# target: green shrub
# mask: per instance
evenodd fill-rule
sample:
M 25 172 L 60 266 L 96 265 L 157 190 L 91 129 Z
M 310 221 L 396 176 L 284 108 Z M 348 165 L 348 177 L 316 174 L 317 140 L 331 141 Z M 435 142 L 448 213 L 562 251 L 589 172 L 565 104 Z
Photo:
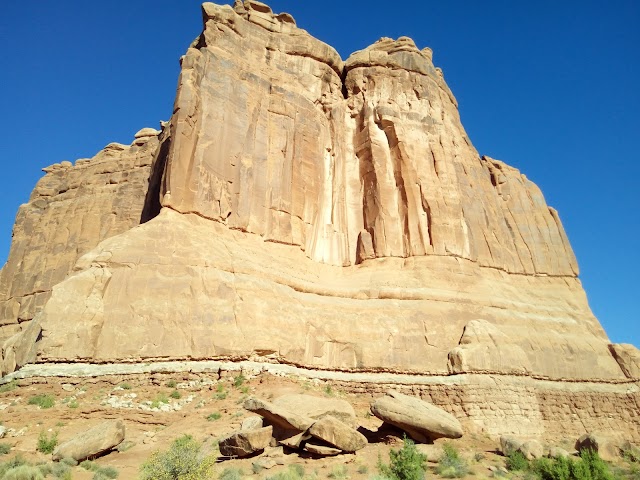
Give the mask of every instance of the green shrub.
M 357 469 L 357 471 L 359 474 L 363 474 L 363 475 L 368 473 L 369 469 L 367 465 L 359 465 Z
M 267 480 L 302 480 L 304 477 L 305 471 L 303 466 L 298 464 L 291 464 L 286 470 L 275 475 L 271 477 L 267 477 Z
M 168 398 L 165 394 L 161 393 L 156 396 L 151 402 L 150 408 L 159 408 L 162 404 L 166 404 L 170 403 Z
M 11 445 L 10 445 L 6 443 L 0 443 L 0 455 L 3 455 L 8 454 L 11 449 Z
M 166 384 L 167 387 L 172 388 L 176 388 L 177 384 L 177 382 L 175 380 L 171 379 Z
M 208 479 L 212 476 L 216 458 L 213 454 L 203 458 L 201 451 L 201 444 L 195 440 L 189 435 L 185 435 L 175 440 L 167 451 L 156 451 L 151 456 L 141 467 L 141 480 L 203 480 Z
M 132 388 L 131 384 L 125 382 L 120 384 L 119 387 L 124 390 L 128 390 L 132 389 Z
M 78 463 L 75 459 L 70 457 L 67 457 L 60 460 L 60 463 L 64 464 L 70 467 L 73 467 L 78 465 Z
M 439 475 L 445 478 L 461 478 L 467 475 L 469 469 L 466 461 L 462 458 L 460 456 L 456 448 L 449 444 L 446 444 L 442 447 L 444 452 L 441 458 L 439 459 L 436 471 Z
M 246 379 L 242 373 L 240 373 L 240 374 L 233 378 L 233 385 L 235 388 L 239 388 L 245 383 Z
M 237 468 L 232 468 L 230 467 L 225 469 L 224 470 L 218 478 L 220 479 L 218 480 L 242 480 L 243 476 L 243 471 Z
M 222 384 L 218 384 L 216 389 L 216 393 L 214 394 L 214 398 L 218 400 L 224 400 L 227 396 L 227 392 L 225 392 L 224 387 Z
M 529 469 L 529 462 L 522 452 L 518 451 L 512 451 L 507 457 L 506 464 L 506 468 L 511 471 L 525 471 Z
M 589 450 L 583 450 L 580 455 L 580 460 L 574 460 L 567 458 L 561 457 L 554 459 L 543 458 L 535 460 L 531 465 L 532 469 L 539 478 L 543 480 L 614 480 L 614 476 L 609 467 L 599 456 L 596 452 Z
M 119 472 L 116 468 L 109 466 L 104 467 L 100 467 L 94 472 L 93 480 L 100 480 L 115 479 L 119 476 Z
M 76 399 L 72 399 L 72 400 L 68 402 L 67 406 L 72 409 L 75 409 L 79 407 L 79 404 L 77 400 Z
M 0 463 L 0 478 L 4 478 L 3 475 L 8 471 L 13 468 L 23 465 L 27 464 L 27 462 L 21 454 L 19 454 L 5 462 Z
M 6 471 L 6 472 L 2 478 L 4 480 L 44 480 L 44 476 L 40 470 L 37 467 L 25 464 L 18 466 L 14 467 Z
M 418 451 L 413 441 L 405 437 L 402 448 L 398 450 L 392 449 L 389 454 L 390 458 L 390 465 L 383 464 L 379 458 L 378 462 L 378 469 L 382 475 L 392 480 L 423 480 L 426 469 L 426 456 Z
M 36 447 L 39 452 L 46 454 L 51 454 L 54 450 L 58 443 L 58 432 L 53 432 L 50 436 L 43 431 L 41 431 L 38 438 L 37 447 Z
M 89 471 L 93 471 L 93 472 L 97 471 L 100 467 L 96 462 L 88 460 L 84 460 L 86 461 L 81 462 L 79 466 L 84 469 Z
M 12 391 L 16 389 L 18 385 L 16 380 L 13 380 L 9 382 L 2 385 L 0 385 L 0 393 L 4 393 Z
M 56 478 L 61 479 L 70 479 L 71 475 L 70 466 L 67 464 L 61 462 L 59 463 L 53 463 L 46 466 L 49 467 L 50 473 L 52 475 Z M 46 473 L 41 470 L 44 475 Z
M 211 421 L 219 420 L 221 417 L 221 413 L 217 412 L 213 412 L 206 417 L 206 420 Z
M 170 397 L 174 399 L 180 399 L 181 397 L 181 393 L 177 390 L 175 390 L 171 392 Z
M 346 466 L 344 465 L 336 465 L 328 475 L 328 479 L 329 478 L 340 480 L 345 480 L 349 479 L 348 470 Z
M 28 405 L 37 405 L 39 408 L 46 409 L 53 407 L 55 404 L 55 399 L 50 395 L 36 395 L 31 397 L 28 401 Z

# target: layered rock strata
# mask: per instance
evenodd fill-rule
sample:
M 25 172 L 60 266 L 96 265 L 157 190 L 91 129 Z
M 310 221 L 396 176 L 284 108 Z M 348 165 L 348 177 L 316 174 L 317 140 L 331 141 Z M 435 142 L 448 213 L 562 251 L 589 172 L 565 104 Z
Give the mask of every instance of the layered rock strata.
M 520 172 L 502 162 L 476 153 L 461 124 L 456 100 L 432 61 L 430 49 L 419 50 L 409 38 L 383 39 L 343 61 L 335 50 L 298 28 L 290 14 L 275 14 L 260 2 L 246 0 L 231 7 L 203 4 L 204 30 L 184 55 L 173 114 L 162 133 L 138 160 L 144 164 L 119 231 L 101 228 L 51 275 L 48 269 L 29 269 L 14 251 L 1 277 L 13 279 L 4 304 L 14 326 L 21 315 L 22 301 L 45 284 L 42 310 L 33 321 L 35 335 L 19 334 L 4 345 L 4 372 L 25 362 L 129 362 L 175 359 L 247 359 L 294 364 L 314 369 L 444 375 L 474 374 L 576 381 L 632 382 L 637 376 L 637 350 L 612 347 L 589 307 L 579 279 L 576 261 L 556 211 L 547 206 L 539 189 Z M 81 210 L 57 214 L 53 230 L 96 214 Z M 47 241 L 28 249 L 47 266 L 52 258 Z M 67 167 L 59 179 L 73 178 L 74 169 Z M 21 212 L 15 229 L 30 224 Z M 71 250 L 79 240 L 71 235 L 64 240 Z M 106 204 L 121 199 L 112 191 Z M 28 279 L 15 274 L 22 267 Z
M 140 223 L 149 183 L 150 166 L 156 153 L 159 132 L 152 129 L 144 129 L 139 132 L 131 145 L 109 144 L 93 158 L 77 160 L 74 165 L 66 160 L 43 169 L 46 174 L 37 184 L 28 202 L 19 208 L 13 232 L 13 239 L 8 260 L 0 272 L 0 344 L 9 337 L 23 329 L 49 299 L 52 287 L 65 279 L 80 256 L 88 252 L 104 239 L 127 231 Z

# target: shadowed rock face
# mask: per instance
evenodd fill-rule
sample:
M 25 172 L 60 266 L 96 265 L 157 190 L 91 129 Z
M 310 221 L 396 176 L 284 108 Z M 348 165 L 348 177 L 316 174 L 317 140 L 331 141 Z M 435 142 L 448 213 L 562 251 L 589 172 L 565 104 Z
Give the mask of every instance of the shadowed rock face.
M 456 100 L 432 62 L 430 49 L 419 50 L 410 38 L 382 39 L 343 62 L 335 50 L 299 29 L 289 14 L 274 15 L 266 5 L 251 0 L 228 6 L 203 4 L 204 30 L 183 58 L 173 116 L 154 146 L 150 181 L 135 197 L 138 219 L 122 225 L 123 234 L 95 236 L 94 248 L 56 279 L 52 295 L 35 321 L 43 328 L 35 349 L 37 361 L 127 361 L 158 358 L 263 358 L 318 368 L 379 371 L 511 373 L 569 379 L 622 379 L 626 377 L 609 350 L 607 337 L 590 310 L 577 275 L 578 267 L 556 211 L 547 206 L 539 189 L 515 168 L 476 153 L 461 124 Z M 17 352 L 21 338 L 12 338 L 9 347 Z M 1 274 L 18 267 L 12 258 Z M 149 222 L 136 228 L 140 215 Z

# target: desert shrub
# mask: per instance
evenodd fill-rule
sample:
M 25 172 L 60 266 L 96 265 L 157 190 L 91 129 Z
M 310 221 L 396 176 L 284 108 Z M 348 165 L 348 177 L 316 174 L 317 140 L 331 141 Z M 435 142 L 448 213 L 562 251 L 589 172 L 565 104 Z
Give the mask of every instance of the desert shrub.
M 245 383 L 246 379 L 247 378 L 241 373 L 233 378 L 233 385 L 235 388 L 239 388 Z
M 27 462 L 21 454 L 19 454 L 5 462 L 0 463 L 0 478 L 3 478 L 3 475 L 9 470 L 16 467 L 27 464 Z
M 126 382 L 120 384 L 119 387 L 124 390 L 131 390 L 132 388 L 131 384 L 130 384 Z
M 100 467 L 94 472 L 93 480 L 108 480 L 115 479 L 119 476 L 119 472 L 116 468 L 109 466 L 104 467 Z
M 267 480 L 303 480 L 305 473 L 304 466 L 297 464 L 291 464 L 286 470 L 275 475 L 271 477 L 267 477 Z
M 216 389 L 216 393 L 214 394 L 214 398 L 218 400 L 223 400 L 227 397 L 227 393 L 224 389 L 224 387 L 222 384 L 218 384 Z
M 79 466 L 84 469 L 89 471 L 93 471 L 93 472 L 97 471 L 100 467 L 96 462 L 88 460 L 84 460 L 86 461 L 81 462 Z
M 47 464 L 45 467 L 47 470 L 43 470 L 41 465 L 41 472 L 46 475 L 50 474 L 54 477 L 60 479 L 71 479 L 70 465 L 61 462 L 59 463 L 55 463 Z M 44 472 L 48 470 L 49 473 Z
M 529 462 L 522 452 L 518 451 L 512 451 L 507 457 L 506 464 L 506 468 L 511 471 L 525 471 L 529 469 Z
M 369 469 L 367 465 L 359 465 L 357 469 L 357 473 L 362 474 L 364 474 L 363 475 L 368 473 Z
M 206 417 L 206 420 L 210 421 L 214 421 L 220 419 L 221 417 L 221 413 L 217 412 L 213 412 Z
M 167 451 L 156 451 L 151 456 L 141 467 L 141 480 L 200 480 L 209 479 L 213 473 L 213 469 L 216 459 L 214 455 L 204 457 L 201 451 L 201 444 L 195 440 L 189 435 L 185 435 L 175 440 Z
M 79 404 L 77 400 L 75 399 L 73 399 L 68 402 L 67 406 L 72 409 L 75 409 L 79 407 Z
M 44 480 L 44 476 L 40 470 L 36 467 L 31 465 L 24 464 L 19 466 L 14 467 L 6 471 L 2 477 L 3 480 Z
M 9 382 L 2 385 L 0 385 L 0 393 L 4 393 L 15 390 L 17 387 L 17 380 L 13 380 Z
M 172 388 L 176 388 L 177 384 L 177 382 L 175 380 L 171 379 L 166 384 L 167 387 Z
M 383 476 L 393 480 L 423 480 L 426 469 L 426 456 L 418 451 L 413 441 L 405 437 L 402 448 L 398 450 L 393 449 L 389 452 L 390 460 L 390 465 L 383 464 L 379 458 L 378 462 L 378 469 Z
M 349 478 L 348 471 L 347 467 L 344 465 L 336 465 L 328 475 L 328 479 L 329 478 L 340 480 L 345 480 Z
M 225 469 L 224 470 L 218 478 L 220 479 L 218 480 L 242 480 L 243 476 L 243 471 L 237 468 L 232 468 L 230 467 Z
M 161 393 L 156 396 L 151 402 L 150 408 L 158 408 L 163 404 L 168 404 L 169 400 L 166 394 Z
M 55 400 L 53 396 L 49 395 L 36 395 L 31 397 L 28 401 L 28 405 L 36 405 L 43 409 L 47 409 L 53 407 L 55 404 Z
M 439 475 L 445 478 L 461 478 L 467 475 L 468 471 L 468 464 L 464 459 L 460 457 L 459 453 L 456 448 L 449 444 L 445 444 L 443 447 L 444 452 L 441 458 L 439 459 L 436 471 Z
M 170 397 L 174 399 L 180 399 L 181 397 L 181 393 L 177 390 L 175 390 L 171 392 Z
M 40 452 L 46 454 L 51 454 L 54 450 L 58 443 L 58 433 L 54 431 L 51 435 L 47 435 L 43 430 L 39 435 L 36 449 Z
M 6 443 L 0 443 L 0 455 L 3 455 L 8 454 L 11 449 L 11 445 L 10 445 Z
M 603 461 L 596 452 L 587 449 L 582 451 L 580 455 L 580 460 L 574 460 L 562 457 L 554 459 L 543 458 L 535 460 L 531 465 L 532 469 L 539 478 L 543 480 L 614 480 L 614 476 L 606 462 Z
M 624 459 L 631 463 L 640 463 L 640 449 L 627 443 L 622 449 L 622 455 Z

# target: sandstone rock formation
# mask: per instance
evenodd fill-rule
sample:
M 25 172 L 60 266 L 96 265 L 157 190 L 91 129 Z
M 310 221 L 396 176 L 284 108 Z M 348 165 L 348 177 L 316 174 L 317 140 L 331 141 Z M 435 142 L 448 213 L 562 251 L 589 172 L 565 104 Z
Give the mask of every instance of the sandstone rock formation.
M 115 420 L 105 422 L 94 427 L 61 444 L 53 451 L 53 460 L 60 460 L 66 458 L 71 458 L 79 462 L 89 458 L 94 458 L 104 454 L 110 451 L 121 443 L 125 437 L 125 426 L 123 422 L 119 420 Z
M 132 362 L 162 360 L 248 359 L 347 372 L 391 372 L 418 375 L 513 375 L 553 381 L 636 382 L 637 352 L 612 346 L 587 304 L 575 258 L 556 210 L 547 206 L 540 190 L 514 167 L 476 152 L 461 123 L 456 100 L 427 48 L 419 50 L 410 38 L 383 39 L 343 61 L 335 50 L 297 27 L 290 14 L 274 14 L 268 6 L 254 0 L 237 1 L 233 7 L 203 4 L 204 30 L 183 56 L 173 114 L 161 132 L 143 128 L 129 147 L 111 144 L 92 160 L 54 165 L 36 187 L 30 202 L 19 211 L 10 258 L 0 274 L 0 325 L 4 374 L 32 362 Z M 314 420 L 302 415 L 285 427 L 304 432 Z M 274 405 L 263 405 L 260 414 L 267 415 Z M 539 405 L 534 389 L 526 392 Z
M 232 457 L 245 457 L 263 450 L 270 444 L 273 430 L 272 426 L 253 429 L 244 429 L 230 434 L 219 440 L 219 447 L 221 455 Z
M 439 408 L 418 398 L 406 395 L 390 390 L 385 396 L 377 399 L 371 406 L 371 411 L 376 417 L 405 431 L 413 439 L 422 443 L 427 443 L 440 438 L 460 438 L 463 434 L 462 428 L 459 422 L 454 416 Z

